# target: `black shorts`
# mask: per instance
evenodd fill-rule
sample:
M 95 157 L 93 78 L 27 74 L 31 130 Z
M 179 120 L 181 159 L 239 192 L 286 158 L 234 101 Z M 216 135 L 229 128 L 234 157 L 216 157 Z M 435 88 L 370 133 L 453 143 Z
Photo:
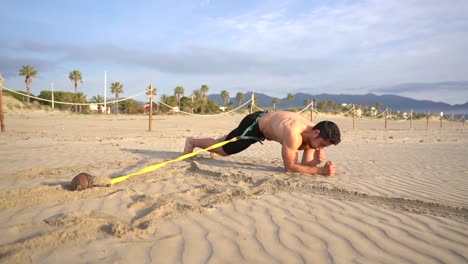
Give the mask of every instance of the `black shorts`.
M 222 147 L 225 153 L 229 155 L 235 154 L 240 152 L 246 149 L 251 145 L 259 141 L 265 140 L 265 138 L 261 131 L 260 132 L 258 121 L 252 128 L 245 136 L 256 137 L 259 140 L 251 139 L 241 139 L 237 141 L 229 143 L 223 146 Z M 242 135 L 246 129 L 250 127 L 261 114 L 266 112 L 259 111 L 248 115 L 242 120 L 237 128 L 232 131 L 227 135 L 226 140 L 228 140 Z

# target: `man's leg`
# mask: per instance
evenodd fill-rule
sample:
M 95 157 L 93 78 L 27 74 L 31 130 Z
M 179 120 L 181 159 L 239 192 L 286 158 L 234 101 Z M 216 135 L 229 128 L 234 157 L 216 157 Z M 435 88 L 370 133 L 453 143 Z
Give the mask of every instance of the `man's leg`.
M 183 153 L 186 154 L 193 152 L 195 148 L 203 148 L 201 149 L 207 148 L 213 145 L 223 141 L 225 140 L 226 136 L 225 136 L 218 139 L 208 138 L 204 138 L 200 139 L 189 137 L 186 140 L 184 151 Z M 221 147 L 209 151 L 218 154 L 222 156 L 228 156 Z
M 184 151 L 183 153 L 186 154 L 193 152 L 195 148 L 206 148 L 218 143 L 225 141 L 227 137 L 232 138 L 241 135 L 255 120 L 258 117 L 254 116 L 259 113 L 256 113 L 245 116 L 241 121 L 238 127 L 231 131 L 229 134 L 217 139 L 210 138 L 206 138 L 200 139 L 189 137 L 186 140 Z M 218 154 L 222 156 L 229 156 L 222 147 L 214 149 L 209 151 L 212 153 Z M 241 145 L 239 150 L 239 146 L 234 147 L 235 151 L 230 153 L 236 153 L 242 151 L 249 146 L 243 146 Z

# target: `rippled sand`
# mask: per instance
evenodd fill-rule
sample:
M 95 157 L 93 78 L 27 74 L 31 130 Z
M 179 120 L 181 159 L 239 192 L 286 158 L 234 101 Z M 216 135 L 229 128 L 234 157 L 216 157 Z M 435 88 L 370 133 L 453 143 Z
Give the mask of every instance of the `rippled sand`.
M 127 180 L 109 187 L 96 187 L 80 192 L 69 191 L 71 179 L 81 171 L 97 176 L 113 178 L 180 156 L 187 136 L 219 137 L 234 128 L 242 118 L 242 114 L 225 115 L 216 117 L 154 116 L 153 130 L 148 133 L 148 116 L 132 116 L 78 115 L 56 112 L 6 112 L 7 132 L 0 135 L 0 262 L 11 263 L 43 262 L 47 263 L 70 262 L 114 263 L 119 262 L 178 263 L 329 263 L 468 263 L 468 164 L 468 133 L 461 123 L 447 124 L 440 130 L 438 120 L 431 121 L 428 131 L 424 120 L 414 122 L 414 130 L 408 130 L 409 122 L 389 122 L 387 131 L 382 120 L 358 120 L 358 130 L 352 130 L 352 120 L 344 117 L 316 116 L 314 122 L 330 118 L 342 128 L 343 143 L 326 149 L 328 158 L 338 164 L 336 177 L 313 176 L 283 171 L 279 144 L 272 142 L 257 144 L 236 156 L 212 158 L 206 153 Z

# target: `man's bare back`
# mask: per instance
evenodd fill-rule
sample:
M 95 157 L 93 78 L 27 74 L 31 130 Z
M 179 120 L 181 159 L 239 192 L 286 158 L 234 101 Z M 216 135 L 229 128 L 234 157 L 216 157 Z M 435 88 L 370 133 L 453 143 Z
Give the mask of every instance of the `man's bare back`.
M 259 122 L 260 131 L 264 134 L 266 139 L 276 141 L 282 144 L 285 137 L 289 136 L 292 134 L 300 135 L 305 130 L 309 127 L 313 127 L 314 124 L 296 113 L 290 112 L 280 111 L 275 112 L 269 112 L 262 116 Z

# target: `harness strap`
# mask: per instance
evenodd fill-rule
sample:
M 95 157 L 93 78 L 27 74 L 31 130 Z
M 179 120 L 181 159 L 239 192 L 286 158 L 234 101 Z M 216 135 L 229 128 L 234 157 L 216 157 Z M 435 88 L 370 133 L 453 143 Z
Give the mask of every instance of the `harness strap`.
M 250 136 L 246 136 L 246 134 L 252 130 L 254 126 L 258 124 L 258 122 L 262 116 L 266 113 L 268 112 L 266 111 L 261 113 L 260 113 L 253 123 L 239 136 L 236 138 L 243 139 L 252 139 L 257 141 L 263 144 L 262 141 L 265 139 L 261 139 L 256 137 Z

